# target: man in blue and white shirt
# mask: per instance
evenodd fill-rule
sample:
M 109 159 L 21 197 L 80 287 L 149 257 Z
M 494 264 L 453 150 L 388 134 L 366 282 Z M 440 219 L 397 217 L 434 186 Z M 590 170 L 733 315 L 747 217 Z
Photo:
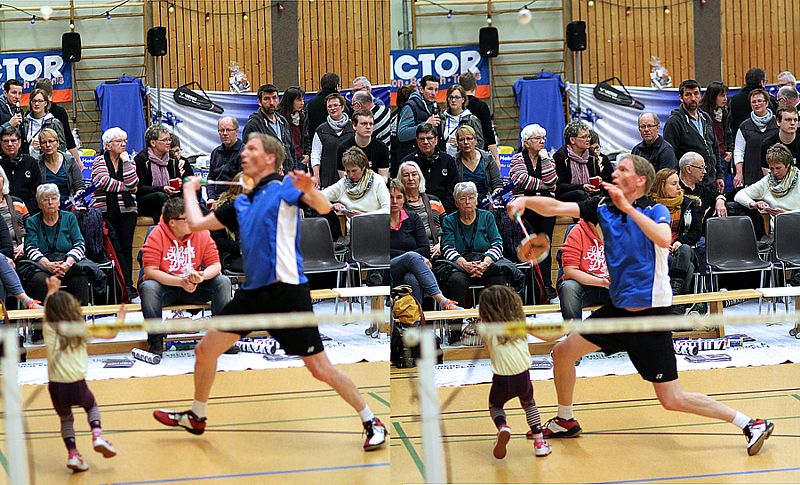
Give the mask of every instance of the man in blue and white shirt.
M 579 217 L 600 225 L 604 235 L 606 260 L 611 282 L 610 289 L 611 301 L 592 314 L 592 318 L 644 317 L 670 314 L 672 299 L 667 262 L 668 248 L 671 242 L 670 217 L 667 207 L 653 202 L 646 196 L 655 177 L 652 165 L 644 158 L 628 154 L 621 157 L 612 176 L 612 183 L 603 182 L 602 186 L 608 195 L 587 199 L 579 203 L 569 203 L 546 197 L 520 197 L 507 205 L 510 218 L 528 208 L 546 217 L 556 216 Z M 600 350 L 607 354 L 626 351 L 639 374 L 652 384 L 658 398 L 664 409 L 690 413 L 731 422 L 743 429 L 748 443 L 748 454 L 755 455 L 774 429 L 773 423 L 765 420 L 753 419 L 703 394 L 683 391 L 678 381 L 677 366 L 670 331 L 652 331 L 597 334 L 572 334 L 555 345 L 553 352 L 554 376 L 558 400 L 558 415 L 546 423 L 544 438 L 577 437 L 582 431 L 573 414 L 573 393 L 576 380 L 575 361 L 588 353 Z

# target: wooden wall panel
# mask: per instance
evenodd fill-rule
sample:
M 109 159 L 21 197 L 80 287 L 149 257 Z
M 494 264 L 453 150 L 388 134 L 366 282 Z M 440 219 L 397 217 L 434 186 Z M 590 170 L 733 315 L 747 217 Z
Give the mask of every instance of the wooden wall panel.
M 340 74 L 343 86 L 348 87 L 351 80 L 356 76 L 365 75 L 373 84 L 385 84 L 389 82 L 390 10 L 390 0 L 339 0 L 335 2 L 305 1 L 298 2 L 299 39 L 298 40 L 300 83 L 308 92 L 318 90 L 319 80 L 324 73 L 333 71 Z
M 583 54 L 583 83 L 594 83 L 615 76 L 621 78 L 629 86 L 650 86 L 648 58 L 652 55 L 658 56 L 669 70 L 676 85 L 680 80 L 692 77 L 694 73 L 694 62 L 693 7 L 692 2 L 665 2 L 671 5 L 669 15 L 663 12 L 664 1 L 658 0 L 643 0 L 626 3 L 636 6 L 630 15 L 625 15 L 625 2 L 610 3 L 597 1 L 590 8 L 585 1 L 572 0 L 572 19 L 587 21 L 587 50 Z
M 168 44 L 168 53 L 163 59 L 162 86 L 173 88 L 194 81 L 199 82 L 205 90 L 229 91 L 227 62 L 236 61 L 247 76 L 253 88 L 271 81 L 272 63 L 272 42 L 267 27 L 272 19 L 269 0 L 246 0 L 226 1 L 196 0 L 174 0 L 174 12 L 167 11 L 172 1 L 160 0 L 153 3 L 153 25 L 162 25 L 167 28 Z M 206 13 L 210 14 L 206 21 Z M 245 12 L 248 18 L 244 19 Z
M 766 70 L 768 83 L 775 83 L 778 71 L 789 70 L 797 75 L 800 70 L 800 31 L 796 27 L 800 21 L 800 3 L 795 0 L 764 0 L 754 3 L 741 0 L 721 0 L 721 17 L 722 61 L 723 77 L 730 86 L 743 86 L 745 73 L 750 67 L 759 66 Z

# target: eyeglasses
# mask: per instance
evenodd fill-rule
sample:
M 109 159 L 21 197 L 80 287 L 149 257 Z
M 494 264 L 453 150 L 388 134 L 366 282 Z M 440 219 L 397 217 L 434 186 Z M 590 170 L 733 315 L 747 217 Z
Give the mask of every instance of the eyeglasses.
M 466 137 L 461 137 L 457 139 L 457 143 L 458 142 L 472 141 L 475 140 L 475 137 L 471 136 L 464 136 Z
M 708 171 L 707 170 L 705 165 L 691 165 L 691 164 L 688 166 L 695 168 L 704 172 Z
M 459 95 L 460 96 L 454 96 L 452 95 L 447 97 L 449 98 L 447 99 L 452 100 L 460 100 L 464 99 L 463 97 Z
M 46 100 L 38 99 L 34 99 L 29 102 L 32 104 L 43 104 L 47 102 Z
M 237 129 L 233 129 L 221 128 L 222 129 L 218 129 L 218 132 L 222 134 L 227 133 L 234 133 L 238 131 Z
M 125 144 L 127 143 L 127 140 L 125 139 L 121 140 L 112 140 L 108 143 Z
M 421 142 L 431 142 L 437 139 L 436 138 L 435 136 L 419 136 L 421 137 L 417 137 L 417 140 Z
M 457 199 L 459 202 L 463 202 L 477 200 L 477 195 L 473 195 L 475 194 L 471 195 L 461 196 Z
M 18 138 L 7 138 L 2 140 L 2 143 L 8 144 L 12 144 L 20 142 L 20 139 Z
M 642 124 L 644 125 L 639 125 L 639 129 L 641 130 L 648 129 L 654 129 L 658 127 L 660 125 L 654 124 Z
M 547 137 L 543 136 L 532 136 L 528 138 L 530 139 L 528 140 L 539 141 L 545 141 Z
M 181 221 L 185 221 L 186 219 L 186 217 L 177 217 L 179 218 L 174 218 L 171 220 Z
M 166 142 L 167 143 L 171 142 L 171 137 L 166 137 L 168 138 L 160 138 L 156 141 L 162 142 Z

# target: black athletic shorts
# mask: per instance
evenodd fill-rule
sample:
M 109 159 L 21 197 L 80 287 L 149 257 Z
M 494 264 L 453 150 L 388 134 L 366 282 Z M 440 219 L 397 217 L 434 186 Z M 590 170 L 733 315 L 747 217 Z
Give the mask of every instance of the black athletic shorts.
M 267 313 L 312 312 L 312 302 L 308 285 L 293 285 L 279 282 L 253 290 L 238 289 L 233 298 L 223 309 L 220 315 L 233 315 Z M 286 329 L 261 329 L 269 332 L 272 337 L 276 339 L 287 354 L 302 356 L 309 356 L 322 352 L 324 348 L 318 328 L 315 326 L 309 327 Z M 244 337 L 257 329 L 234 332 Z
M 586 340 L 600 347 L 606 355 L 626 351 L 639 374 L 646 380 L 652 382 L 669 382 L 678 378 L 676 361 L 672 339 L 672 331 L 656 331 L 654 332 L 643 332 L 600 334 L 580 334 Z M 612 318 L 654 316 L 671 314 L 671 307 L 657 307 L 634 312 L 615 307 L 609 303 L 592 313 L 589 318 Z

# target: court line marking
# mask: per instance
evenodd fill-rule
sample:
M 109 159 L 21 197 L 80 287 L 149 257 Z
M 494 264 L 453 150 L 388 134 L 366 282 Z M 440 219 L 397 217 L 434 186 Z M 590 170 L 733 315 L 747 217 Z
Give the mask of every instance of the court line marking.
M 369 464 L 349 465 L 301 469 L 279 470 L 273 471 L 218 475 L 174 478 L 137 481 L 123 482 L 108 482 L 112 485 L 138 485 L 164 483 L 169 483 L 206 480 L 213 480 L 231 478 L 241 478 L 265 476 L 288 474 L 318 472 L 346 470 L 351 469 L 387 467 L 391 464 L 388 462 L 381 462 L 379 463 Z
M 413 444 L 406 434 L 400 423 L 396 422 L 392 423 L 396 431 L 398 439 L 399 438 L 415 464 L 422 478 L 425 478 L 425 466 L 415 449 Z
M 793 467 L 791 468 L 767 469 L 762 470 L 742 471 L 718 473 L 694 475 L 677 476 L 653 478 L 646 478 L 630 480 L 617 480 L 605 482 L 590 482 L 599 485 L 604 485 L 620 483 L 635 483 L 648 482 L 693 479 L 720 477 L 726 476 L 751 475 L 765 473 L 785 472 L 800 471 L 800 467 Z
M 368 395 L 374 398 L 374 399 L 382 404 L 388 408 L 392 408 L 390 402 L 384 399 L 379 396 L 374 392 L 368 392 L 367 395 Z

